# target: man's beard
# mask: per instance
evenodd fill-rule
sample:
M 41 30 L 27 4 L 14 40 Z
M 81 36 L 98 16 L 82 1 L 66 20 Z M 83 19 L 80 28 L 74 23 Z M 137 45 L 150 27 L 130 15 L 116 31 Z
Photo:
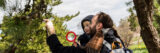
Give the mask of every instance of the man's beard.
M 96 26 L 95 25 L 92 29 L 90 26 L 91 31 L 90 29 L 90 33 L 91 39 L 96 33 Z

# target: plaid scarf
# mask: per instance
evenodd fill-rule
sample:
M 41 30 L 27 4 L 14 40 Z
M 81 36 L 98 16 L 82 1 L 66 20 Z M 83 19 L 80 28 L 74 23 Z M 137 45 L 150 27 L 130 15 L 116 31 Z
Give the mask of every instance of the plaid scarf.
M 85 49 L 87 52 L 88 53 L 100 53 L 103 43 L 104 37 L 102 33 L 103 32 L 96 32 L 96 33 L 88 43 L 86 44 Z

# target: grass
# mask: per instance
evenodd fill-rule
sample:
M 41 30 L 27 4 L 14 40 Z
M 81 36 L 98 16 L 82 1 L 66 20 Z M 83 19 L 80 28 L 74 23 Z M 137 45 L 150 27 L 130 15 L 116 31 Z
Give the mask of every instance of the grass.
M 144 43 L 142 41 L 142 43 L 129 46 L 129 50 L 130 48 L 133 52 L 134 53 L 148 53 L 148 51 Z

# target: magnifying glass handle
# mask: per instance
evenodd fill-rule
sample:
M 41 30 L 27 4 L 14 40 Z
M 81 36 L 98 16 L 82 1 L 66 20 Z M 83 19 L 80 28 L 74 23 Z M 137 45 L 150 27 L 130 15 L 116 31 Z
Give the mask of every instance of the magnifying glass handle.
M 77 43 L 75 42 L 73 42 L 73 44 L 76 48 L 77 47 Z
M 69 42 L 75 42 L 76 38 L 76 34 L 74 32 L 71 31 L 67 33 L 66 38 Z M 68 37 L 68 35 L 71 33 L 75 34 L 74 35 L 73 41 L 72 39 L 71 41 Z

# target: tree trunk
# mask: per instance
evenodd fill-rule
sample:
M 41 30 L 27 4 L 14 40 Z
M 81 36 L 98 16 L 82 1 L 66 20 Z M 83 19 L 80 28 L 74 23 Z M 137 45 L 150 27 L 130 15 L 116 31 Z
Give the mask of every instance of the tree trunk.
M 139 23 L 141 28 L 141 35 L 144 42 L 149 52 L 150 53 L 160 53 L 160 42 L 157 30 L 155 28 L 152 23 L 153 11 L 153 0 L 133 0 L 135 7 L 138 18 Z

